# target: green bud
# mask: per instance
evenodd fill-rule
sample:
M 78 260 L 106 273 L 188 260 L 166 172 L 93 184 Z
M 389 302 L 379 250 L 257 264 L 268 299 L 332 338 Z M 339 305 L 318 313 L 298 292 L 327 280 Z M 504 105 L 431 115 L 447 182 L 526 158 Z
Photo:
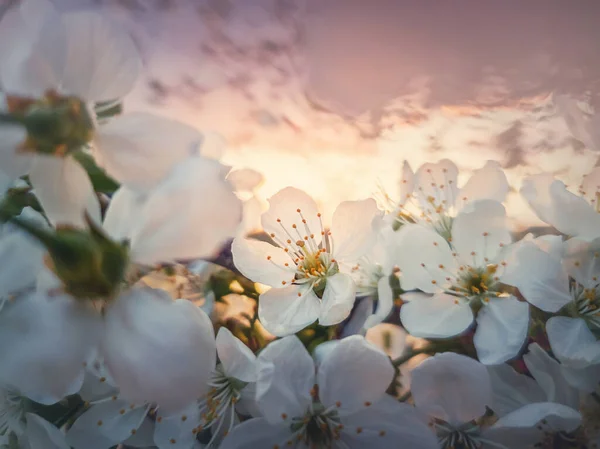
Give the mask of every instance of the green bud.
M 89 230 L 84 230 L 72 227 L 60 227 L 55 231 L 41 228 L 34 224 L 21 219 L 14 219 L 13 222 L 37 239 L 47 248 L 50 267 L 63 283 L 65 292 L 77 298 L 84 299 L 111 298 L 117 293 L 124 280 L 128 264 L 128 244 L 113 241 L 87 216 Z
M 22 143 L 20 150 L 29 151 L 58 156 L 63 156 L 82 147 L 91 141 L 94 131 L 94 122 L 84 102 L 79 98 L 72 96 L 61 96 L 53 91 L 49 91 L 40 100 L 32 100 L 13 98 L 8 99 L 9 110 L 14 122 L 19 123 L 24 126 L 27 132 L 26 140 Z

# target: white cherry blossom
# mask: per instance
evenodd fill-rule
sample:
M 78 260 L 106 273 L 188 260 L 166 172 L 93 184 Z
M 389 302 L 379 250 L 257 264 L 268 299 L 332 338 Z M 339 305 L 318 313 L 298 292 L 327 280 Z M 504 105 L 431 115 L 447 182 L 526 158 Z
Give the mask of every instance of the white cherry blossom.
M 269 344 L 258 356 L 257 404 L 263 416 L 246 421 L 238 426 L 224 439 L 221 449 L 240 449 L 248 447 L 273 448 L 298 448 L 323 447 L 344 449 L 375 448 L 389 448 L 391 444 L 415 448 L 437 448 L 435 437 L 416 414 L 413 408 L 386 395 L 385 390 L 394 377 L 394 370 L 388 358 L 379 350 L 359 336 L 352 336 L 331 344 L 317 363 L 315 375 L 315 363 L 296 336 L 289 336 Z
M 489 199 L 503 202 L 509 190 L 509 186 L 505 175 L 497 162 L 487 161 L 483 168 L 477 169 L 463 187 L 458 188 L 458 168 L 452 161 L 445 159 L 435 163 L 424 163 L 414 174 L 407 162 L 404 162 L 400 184 L 400 200 L 393 208 L 392 215 L 396 228 L 408 223 L 417 223 L 432 227 L 445 238 L 450 238 L 454 218 L 462 209 L 465 205 L 472 201 L 484 199 Z
M 354 304 L 356 287 L 352 278 L 343 268 L 350 267 L 369 249 L 375 239 L 374 220 L 380 215 L 374 200 L 348 201 L 340 204 L 333 215 L 331 229 L 326 231 L 321 216 L 313 199 L 302 191 L 289 187 L 270 197 L 270 209 L 262 215 L 262 226 L 278 246 L 265 242 L 238 237 L 233 241 L 232 249 L 235 266 L 249 279 L 272 287 L 268 292 L 261 294 L 259 302 L 259 319 L 267 331 L 278 336 L 294 333 L 306 327 L 318 319 L 320 324 L 326 326 L 337 324 L 347 318 Z
M 579 186 L 575 189 L 570 189 L 561 181 L 555 179 L 552 175 L 545 173 L 534 175 L 524 179 L 520 192 L 541 220 L 552 226 L 565 235 L 591 241 L 600 236 L 600 167 L 596 167 L 585 176 Z
M 528 305 L 503 291 L 500 283 L 505 264 L 503 248 L 511 242 L 504 206 L 493 200 L 480 200 L 469 203 L 454 219 L 450 243 L 432 229 L 416 225 L 407 225 L 398 234 L 398 248 L 396 262 L 402 273 L 402 285 L 405 290 L 418 289 L 433 296 L 413 294 L 402 296 L 408 302 L 401 307 L 401 320 L 406 329 L 414 336 L 426 338 L 446 338 L 461 334 L 476 320 L 477 324 L 474 341 L 480 361 L 487 364 L 501 363 L 516 356 L 525 340 L 529 319 Z M 477 311 L 476 317 L 472 309 Z
M 411 391 L 417 408 L 428 415 L 431 425 L 435 431 L 442 449 L 459 447 L 483 449 L 511 449 L 530 448 L 545 436 L 539 422 L 564 419 L 570 426 L 571 431 L 579 425 L 579 414 L 569 407 L 547 403 L 536 404 L 536 407 L 523 406 L 503 415 L 491 426 L 486 418 L 487 408 L 493 406 L 493 382 L 484 365 L 468 357 L 452 353 L 442 353 L 427 359 L 412 371 Z

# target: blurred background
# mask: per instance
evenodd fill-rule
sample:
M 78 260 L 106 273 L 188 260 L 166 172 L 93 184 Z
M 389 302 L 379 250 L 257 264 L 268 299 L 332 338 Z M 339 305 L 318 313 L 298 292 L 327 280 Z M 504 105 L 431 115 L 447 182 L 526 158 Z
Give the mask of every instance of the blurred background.
M 554 110 L 551 93 L 568 93 L 593 106 L 598 103 L 600 90 L 600 2 L 593 0 L 504 0 L 500 2 L 405 0 L 53 0 L 62 9 L 98 6 L 130 28 L 143 54 L 147 72 L 125 104 L 125 110 L 149 110 L 170 116 L 220 135 L 227 143 L 223 161 L 237 168 L 252 168 L 263 174 L 264 182 L 254 193 L 264 199 L 289 184 L 307 190 L 327 212 L 343 200 L 368 197 L 382 187 L 394 198 L 402 162 L 406 158 L 415 170 L 423 162 L 451 158 L 461 169 L 462 182 L 488 159 L 499 160 L 516 191 L 525 175 L 547 170 L 574 186 L 597 163 L 598 156 L 570 137 L 563 119 Z M 509 196 L 508 206 L 518 228 L 539 224 L 515 191 Z

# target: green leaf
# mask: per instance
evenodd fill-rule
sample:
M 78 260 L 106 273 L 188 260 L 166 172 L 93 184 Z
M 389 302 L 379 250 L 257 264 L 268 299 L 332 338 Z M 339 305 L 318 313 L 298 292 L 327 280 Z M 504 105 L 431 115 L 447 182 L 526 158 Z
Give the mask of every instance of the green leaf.
M 80 150 L 73 153 L 73 156 L 87 172 L 95 191 L 110 194 L 114 193 L 119 188 L 119 184 L 97 165 L 93 158 L 89 153 Z

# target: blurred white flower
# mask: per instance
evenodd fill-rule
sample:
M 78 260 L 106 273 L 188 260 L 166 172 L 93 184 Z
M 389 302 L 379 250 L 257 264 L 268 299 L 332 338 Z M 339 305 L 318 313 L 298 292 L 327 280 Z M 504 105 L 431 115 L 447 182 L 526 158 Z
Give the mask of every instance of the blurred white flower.
M 139 447 L 139 443 L 134 445 L 130 438 L 149 440 L 148 446 L 156 445 L 160 449 L 190 449 L 199 443 L 196 439 L 198 434 L 206 429 L 210 429 L 213 436 L 211 442 L 217 442 L 228 432 L 237 421 L 236 410 L 254 410 L 254 391 L 253 384 L 256 379 L 256 356 L 225 328 L 221 328 L 218 333 L 216 346 L 220 364 L 215 364 L 216 358 L 212 359 L 211 372 L 210 377 L 199 377 L 198 382 L 202 383 L 203 392 L 197 401 L 193 396 L 189 396 L 188 404 L 175 410 L 164 410 L 161 403 L 149 403 L 133 404 L 123 398 L 116 387 L 111 387 L 112 379 L 100 370 L 94 376 L 88 368 L 88 381 L 82 390 L 89 399 L 91 391 L 96 399 L 85 413 L 79 417 L 70 429 L 67 436 L 69 444 L 76 449 L 107 449 L 120 443 Z M 103 391 L 104 397 L 98 400 L 97 391 Z M 156 417 L 152 420 L 148 419 L 149 414 Z M 205 361 L 210 366 L 210 360 Z
M 258 356 L 257 404 L 263 416 L 246 421 L 235 427 L 223 442 L 221 449 L 240 449 L 250 447 L 285 447 L 289 445 L 299 447 L 321 447 L 359 449 L 370 446 L 382 448 L 400 444 L 415 449 L 438 447 L 434 436 L 415 413 L 413 408 L 386 395 L 385 390 L 394 377 L 394 370 L 387 356 L 358 335 L 331 343 L 318 362 L 315 375 L 315 363 L 297 337 L 289 336 L 268 345 Z
M 270 209 L 262 215 L 262 226 L 278 246 L 264 242 L 237 237 L 232 244 L 234 263 L 241 273 L 253 281 L 272 286 L 270 290 L 260 295 L 259 306 L 259 318 L 264 327 L 272 334 L 279 336 L 295 333 L 317 320 L 324 326 L 337 324 L 347 318 L 354 304 L 356 286 L 351 276 L 344 272 L 344 267 L 351 267 L 369 248 L 375 238 L 374 223 L 379 214 L 375 201 L 371 200 L 342 202 L 333 215 L 331 230 L 325 231 L 320 214 L 313 199 L 302 191 L 289 187 L 270 197 Z
M 503 247 L 511 243 L 511 237 L 506 221 L 505 210 L 501 203 L 493 200 L 478 200 L 470 203 L 455 217 L 452 228 L 451 243 L 430 228 L 414 225 L 407 225 L 397 234 L 398 242 L 396 262 L 402 273 L 402 285 L 405 290 L 418 289 L 433 296 L 418 293 L 403 295 L 402 299 L 408 302 L 401 307 L 401 319 L 404 326 L 411 335 L 426 338 L 446 338 L 460 334 L 472 325 L 474 319 L 473 306 L 478 312 L 476 317 L 477 327 L 473 341 L 480 361 L 487 364 L 501 363 L 516 356 L 525 341 L 529 320 L 529 305 L 503 292 L 500 282 L 505 263 Z
M 430 424 L 437 434 L 442 449 L 461 447 L 489 449 L 511 449 L 530 448 L 545 436 L 539 422 L 564 419 L 564 428 L 572 430 L 579 425 L 579 414 L 569 407 L 548 402 L 538 403 L 521 407 L 501 416 L 493 425 L 489 426 L 485 419 L 487 408 L 493 406 L 492 382 L 485 366 L 473 359 L 453 353 L 443 353 L 427 359 L 413 370 L 411 390 L 417 409 L 429 416 Z
M 400 200 L 395 204 L 386 196 L 387 202 L 391 202 L 391 212 L 390 216 L 396 229 L 404 224 L 417 223 L 432 227 L 444 238 L 450 239 L 454 217 L 470 202 L 485 199 L 503 202 L 509 190 L 509 186 L 506 177 L 499 164 L 494 161 L 487 161 L 484 167 L 475 171 L 471 177 L 462 188 L 458 188 L 458 168 L 452 161 L 445 159 L 437 163 L 427 163 L 422 165 L 414 175 L 408 163 L 404 162 L 400 184 Z
M 571 192 L 563 182 L 555 179 L 551 174 L 543 173 L 528 177 L 523 182 L 520 192 L 540 219 L 566 235 L 586 240 L 593 240 L 600 236 L 600 176 L 600 167 L 594 169 L 584 177 L 576 193 Z

